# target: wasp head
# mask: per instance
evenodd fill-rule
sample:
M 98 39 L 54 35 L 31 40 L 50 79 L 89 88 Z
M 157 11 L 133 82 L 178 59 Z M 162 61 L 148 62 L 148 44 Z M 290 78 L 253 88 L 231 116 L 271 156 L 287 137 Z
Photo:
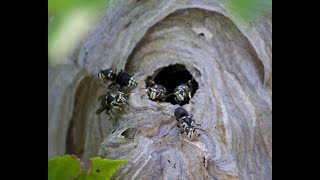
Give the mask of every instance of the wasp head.
M 166 91 L 165 87 L 161 85 L 156 84 L 154 85 L 153 86 L 148 88 L 148 91 L 149 99 L 154 101 L 155 100 L 160 99 L 165 96 L 166 92 Z
M 100 70 L 98 75 L 99 79 L 103 81 L 104 82 L 107 80 L 113 80 L 111 81 L 115 80 L 116 76 L 116 73 L 114 69 L 110 68 L 109 69 L 101 70 Z
M 182 121 L 182 126 L 188 137 L 191 138 L 193 135 L 195 131 L 195 129 L 193 125 L 192 124 L 192 119 L 188 116 L 187 116 L 183 118 Z
M 124 96 L 124 93 L 120 92 L 118 92 L 115 97 L 115 101 L 120 104 L 125 104 L 126 102 L 126 100 Z

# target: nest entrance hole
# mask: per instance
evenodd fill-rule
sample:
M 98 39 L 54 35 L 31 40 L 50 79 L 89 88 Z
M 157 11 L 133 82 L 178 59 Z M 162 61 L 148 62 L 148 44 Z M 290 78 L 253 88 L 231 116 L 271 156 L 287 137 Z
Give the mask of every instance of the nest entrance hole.
M 157 84 L 161 84 L 162 85 L 166 88 L 167 92 L 167 94 L 170 94 L 174 92 L 174 90 L 178 85 L 183 84 L 188 82 L 188 81 L 193 79 L 193 77 L 189 71 L 188 71 L 184 65 L 180 64 L 173 64 L 175 65 L 170 65 L 166 67 L 161 68 L 155 71 L 153 76 L 151 77 L 153 81 Z M 172 96 L 168 96 L 165 101 L 174 105 L 178 103 L 175 100 L 173 94 Z M 191 96 L 192 98 L 198 88 L 198 82 L 195 80 L 193 80 L 192 83 L 194 87 L 194 90 L 192 94 L 191 92 Z M 181 106 L 189 103 L 189 99 L 187 102 L 179 104 L 181 105 Z

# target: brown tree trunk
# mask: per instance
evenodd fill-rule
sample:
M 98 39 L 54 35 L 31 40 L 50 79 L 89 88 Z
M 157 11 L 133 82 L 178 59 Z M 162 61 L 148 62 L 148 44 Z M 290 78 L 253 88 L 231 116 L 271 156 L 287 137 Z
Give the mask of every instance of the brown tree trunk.
M 162 0 L 134 1 L 118 0 L 111 1 L 101 22 L 70 59 L 69 63 L 48 67 L 48 98 L 49 102 L 48 117 L 49 124 L 48 131 L 48 157 L 69 153 L 76 154 L 87 163 L 91 157 L 99 156 L 111 159 L 129 159 L 128 163 L 122 166 L 113 177 L 113 179 L 272 179 L 272 39 L 272 22 L 269 16 L 247 24 L 231 14 L 220 1 Z M 150 101 L 147 96 L 141 97 L 145 92 L 145 79 L 149 76 L 154 76 L 163 68 L 175 64 L 183 64 L 200 85 L 193 97 L 193 102 L 183 106 L 189 111 L 205 131 L 198 131 L 201 135 L 196 140 L 190 140 L 186 137 L 179 138 L 179 130 L 176 126 L 169 132 L 175 122 L 174 118 L 165 114 L 172 114 L 178 105 Z M 111 118 L 103 113 L 96 116 L 95 112 L 99 106 L 98 97 L 107 91 L 106 85 L 101 85 L 96 76 L 98 71 L 108 67 L 123 69 L 134 76 L 139 84 L 129 96 L 128 101 L 135 111 L 127 107 L 122 111 L 114 111 L 115 116 Z

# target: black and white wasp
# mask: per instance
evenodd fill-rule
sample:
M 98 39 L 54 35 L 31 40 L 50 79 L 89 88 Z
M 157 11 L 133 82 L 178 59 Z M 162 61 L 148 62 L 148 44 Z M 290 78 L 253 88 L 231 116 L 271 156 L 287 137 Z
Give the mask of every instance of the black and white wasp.
M 122 70 L 118 73 L 117 74 L 117 69 L 109 68 L 108 69 L 102 70 L 100 70 L 98 74 L 98 78 L 104 83 L 105 83 L 109 80 L 110 81 L 112 81 L 112 83 L 109 87 L 113 85 L 117 85 L 133 88 L 137 87 L 138 83 L 136 82 L 135 78 L 128 74 L 123 70 Z
M 108 93 L 101 96 L 100 96 L 98 100 L 101 101 L 101 106 L 96 112 L 96 114 L 99 114 L 104 111 L 109 115 L 109 111 L 113 108 L 119 109 L 121 110 L 124 105 L 127 104 L 126 99 L 123 92 L 117 91 L 119 92 L 113 93 Z
M 200 126 L 200 124 L 196 124 L 194 118 L 193 120 L 193 115 L 190 115 L 186 109 L 180 106 L 181 107 L 176 108 L 174 112 L 174 116 L 178 123 L 177 126 L 178 127 L 180 128 L 180 134 L 186 133 L 186 134 L 189 138 L 193 138 L 197 135 L 196 130 L 197 129 L 204 131 L 206 130 L 200 128 L 194 127 L 197 126 L 195 125 Z M 169 133 L 171 130 L 174 126 L 170 129 Z M 168 133 L 165 135 L 166 136 Z
M 166 97 L 166 93 L 167 93 L 166 89 L 163 85 L 159 84 L 157 84 L 150 78 L 152 77 L 148 77 L 146 81 L 146 85 L 147 89 L 146 92 L 148 95 L 150 100 L 155 101 L 159 100 L 160 101 L 165 101 Z
M 195 87 L 193 83 L 194 79 L 194 78 L 183 84 L 178 85 L 174 90 L 174 93 L 167 95 L 167 97 L 173 95 L 176 102 L 180 105 L 187 102 L 187 101 L 191 100 L 192 96 L 192 93 L 193 95 L 195 91 Z
M 186 109 L 183 108 L 183 107 L 179 107 L 175 109 L 174 114 L 175 117 L 179 124 L 177 126 L 181 128 L 181 134 L 184 133 L 186 133 L 189 138 L 193 137 L 196 128 L 194 127 L 195 123 L 196 122 L 192 119 L 192 115 L 190 116 Z

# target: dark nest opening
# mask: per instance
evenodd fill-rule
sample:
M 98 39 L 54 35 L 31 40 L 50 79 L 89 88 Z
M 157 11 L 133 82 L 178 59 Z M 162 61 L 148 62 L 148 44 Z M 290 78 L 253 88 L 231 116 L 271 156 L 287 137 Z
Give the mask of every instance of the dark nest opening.
M 188 82 L 188 81 L 193 79 L 193 77 L 189 71 L 188 71 L 184 65 L 179 64 L 175 64 L 156 70 L 153 76 L 152 76 L 155 83 L 163 85 L 166 89 L 168 94 L 174 93 L 174 90 L 178 85 L 183 84 Z M 191 94 L 191 98 L 194 95 L 198 88 L 198 84 L 199 83 L 194 80 L 192 81 L 193 87 L 193 91 Z M 174 100 L 174 95 L 171 95 L 166 98 L 165 102 L 168 102 L 174 105 L 178 103 Z M 189 100 L 183 103 L 180 103 L 181 106 L 189 103 Z

